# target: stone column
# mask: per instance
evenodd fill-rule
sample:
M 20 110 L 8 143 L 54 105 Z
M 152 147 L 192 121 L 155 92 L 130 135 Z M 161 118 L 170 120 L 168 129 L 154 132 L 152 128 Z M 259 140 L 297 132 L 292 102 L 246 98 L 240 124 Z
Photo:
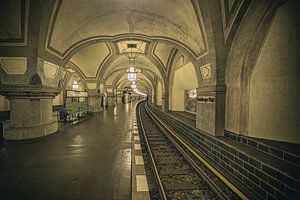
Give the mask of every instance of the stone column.
M 31 85 L 25 86 L 1 85 L 0 91 L 2 95 L 9 99 L 10 103 L 10 120 L 4 123 L 4 138 L 7 140 L 21 140 L 35 138 L 45 136 L 53 133 L 57 131 L 58 127 L 57 120 L 53 120 L 52 109 L 52 102 L 54 97 L 60 92 L 60 88 L 47 87 L 43 86 L 35 86 Z
M 114 103 L 116 99 L 115 100 L 115 96 L 113 92 L 108 92 L 107 98 L 108 102 L 107 100 L 108 106 L 114 106 Z
M 196 125 L 197 128 L 206 132 L 214 136 L 224 136 L 225 112 L 225 105 L 226 97 L 225 99 L 226 92 L 225 94 L 226 89 L 225 85 L 221 85 L 217 86 L 216 85 L 212 86 L 205 86 L 197 88 L 197 102 Z
M 122 102 L 123 104 L 128 102 L 130 97 L 128 93 L 123 93 L 122 96 Z
M 161 107 L 162 111 L 166 112 L 164 111 L 166 111 L 165 99 L 165 95 L 166 94 L 162 93 L 162 109 Z
M 168 110 L 169 102 L 169 98 L 168 93 L 163 93 L 162 96 L 162 111 L 167 112 L 168 112 L 169 108 Z
M 155 92 L 153 96 L 153 105 L 155 105 L 156 107 L 157 103 L 157 93 Z
M 150 94 L 148 94 L 148 102 L 151 103 L 152 103 L 152 95 Z
M 89 94 L 88 99 L 88 105 L 90 106 L 91 110 L 91 112 L 99 112 L 103 110 L 102 106 L 101 105 L 102 97 L 101 99 L 101 94 Z

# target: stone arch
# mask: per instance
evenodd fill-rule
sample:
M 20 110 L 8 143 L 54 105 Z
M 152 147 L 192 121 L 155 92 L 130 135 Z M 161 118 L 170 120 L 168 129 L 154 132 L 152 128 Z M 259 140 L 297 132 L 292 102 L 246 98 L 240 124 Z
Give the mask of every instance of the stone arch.
M 200 1 L 192 0 L 194 8 L 199 20 L 197 21 L 203 20 L 203 24 L 206 36 L 208 48 L 207 46 L 207 53 L 205 54 L 193 64 L 196 65 L 201 66 L 205 63 L 209 63 L 211 67 L 211 78 L 208 80 L 204 80 L 199 77 L 199 86 L 209 85 L 224 84 L 225 80 L 225 63 L 226 59 L 224 57 L 224 36 L 222 26 L 219 25 L 222 24 L 221 7 L 220 1 L 212 1 L 208 0 Z
M 64 82 L 63 80 L 59 80 L 58 85 L 59 88 L 63 88 Z
M 116 60 L 117 59 L 123 56 L 124 55 L 117 54 L 119 55 L 113 55 L 108 59 L 107 60 L 103 65 L 100 70 L 99 75 L 97 78 L 98 81 L 102 80 L 106 77 L 104 77 L 108 69 L 113 65 Z M 151 55 L 139 55 L 142 57 L 146 59 L 151 63 L 157 68 L 159 74 L 157 75 L 163 79 L 166 79 L 166 75 L 163 66 L 160 66 L 160 62 L 159 64 L 156 59 Z
M 283 3 L 281 0 L 275 1 L 268 0 L 263 2 L 256 2 L 251 5 L 247 14 L 236 35 L 228 55 L 226 70 L 226 85 L 227 87 L 226 94 L 225 129 L 236 133 L 248 135 L 249 126 L 249 106 L 250 78 L 260 53 L 277 10 Z M 250 36 L 246 40 L 245 38 L 245 34 Z M 251 15 L 251 13 L 256 13 L 255 15 Z
M 195 89 L 198 88 L 198 77 L 196 76 L 195 67 L 193 63 L 194 62 L 188 61 L 190 62 L 185 63 L 185 56 L 181 54 L 178 54 L 175 59 L 177 59 L 175 63 L 172 67 L 169 78 L 169 85 L 168 83 L 169 89 L 169 108 L 167 109 L 173 110 L 184 111 L 184 94 L 185 90 Z

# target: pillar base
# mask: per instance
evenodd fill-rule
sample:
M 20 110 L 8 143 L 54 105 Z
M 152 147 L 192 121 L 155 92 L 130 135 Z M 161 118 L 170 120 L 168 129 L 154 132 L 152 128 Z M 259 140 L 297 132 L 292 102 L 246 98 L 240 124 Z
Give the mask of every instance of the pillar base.
M 103 110 L 102 106 L 101 108 L 96 108 L 92 109 L 91 113 L 92 112 L 93 113 L 102 112 Z
M 226 87 L 223 85 L 213 85 L 211 86 L 203 86 L 197 89 L 197 103 L 196 124 L 196 128 L 197 128 L 211 135 L 216 136 L 223 136 L 224 134 L 225 109 L 225 95 Z
M 46 136 L 55 133 L 58 129 L 58 122 L 56 121 L 52 121 L 51 123 L 47 124 L 33 126 L 19 127 L 10 127 L 9 122 L 10 121 L 8 121 L 4 123 L 4 129 L 3 133 L 5 140 L 23 140 L 36 138 Z
M 88 104 L 90 108 L 90 111 L 94 113 L 103 111 L 103 108 L 101 106 L 101 95 L 97 94 L 89 94 L 88 100 Z

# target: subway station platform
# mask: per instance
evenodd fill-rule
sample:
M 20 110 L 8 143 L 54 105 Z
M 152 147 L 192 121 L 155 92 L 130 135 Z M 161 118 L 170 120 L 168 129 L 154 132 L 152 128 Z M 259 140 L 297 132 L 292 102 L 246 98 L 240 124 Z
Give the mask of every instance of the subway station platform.
M 135 103 L 129 103 L 124 105 L 120 104 L 115 108 L 111 107 L 102 112 L 94 114 L 86 120 L 74 125 L 61 126 L 60 130 L 55 134 L 42 138 L 29 141 L 19 142 L 6 142 L 5 147 L 5 153 L 0 156 L 0 199 L 4 200 L 9 199 L 113 199 L 120 200 L 131 199 L 131 133 L 132 113 Z

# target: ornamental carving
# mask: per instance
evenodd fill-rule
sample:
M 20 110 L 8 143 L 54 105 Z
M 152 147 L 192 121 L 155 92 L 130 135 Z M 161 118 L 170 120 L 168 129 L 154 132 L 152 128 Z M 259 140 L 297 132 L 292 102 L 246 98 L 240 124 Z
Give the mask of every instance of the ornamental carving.
M 42 81 L 39 75 L 37 74 L 33 74 L 31 78 L 30 77 L 30 81 L 29 84 L 32 85 L 42 85 Z

